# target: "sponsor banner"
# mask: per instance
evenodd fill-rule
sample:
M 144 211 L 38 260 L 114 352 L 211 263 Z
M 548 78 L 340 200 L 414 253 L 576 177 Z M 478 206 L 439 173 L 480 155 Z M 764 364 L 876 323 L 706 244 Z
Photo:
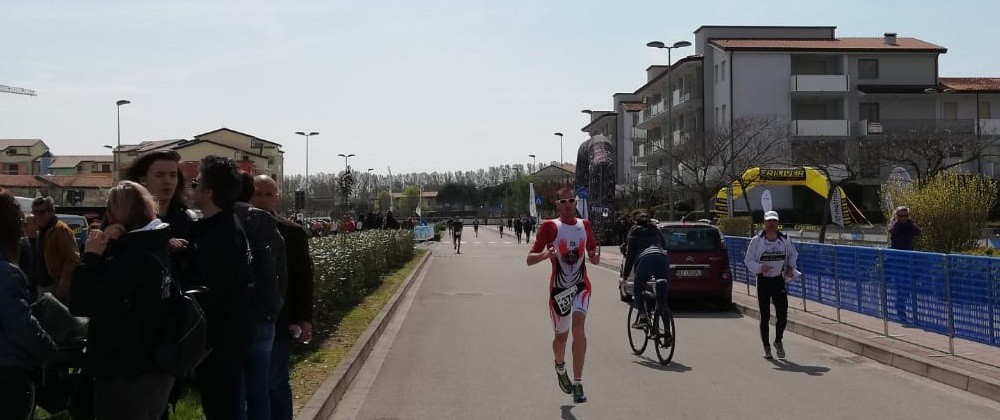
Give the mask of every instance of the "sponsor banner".
M 801 167 L 799 168 L 761 168 L 759 174 L 759 179 L 762 181 L 806 181 L 806 169 Z
M 415 240 L 420 241 L 424 241 L 433 239 L 434 233 L 433 226 L 427 225 L 415 226 L 413 230 Z

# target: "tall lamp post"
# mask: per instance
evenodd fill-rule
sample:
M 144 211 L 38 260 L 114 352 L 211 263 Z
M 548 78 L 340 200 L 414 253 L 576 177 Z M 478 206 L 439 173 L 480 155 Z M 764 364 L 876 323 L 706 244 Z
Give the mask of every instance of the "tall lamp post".
M 534 154 L 530 154 L 527 156 L 533 158 L 533 162 L 532 166 L 533 170 L 537 171 L 537 166 L 536 155 Z
M 672 149 L 673 145 L 673 123 L 672 119 L 673 95 L 673 89 L 671 77 L 673 70 L 671 53 L 672 49 L 691 46 L 691 42 L 682 40 L 675 42 L 670 47 L 661 41 L 652 41 L 646 44 L 647 47 L 663 49 L 667 49 L 668 57 L 667 80 L 668 95 L 667 106 L 667 134 L 670 139 L 664 143 Z M 672 174 L 673 170 L 668 153 L 668 163 L 667 167 L 669 184 L 667 189 L 669 214 L 671 220 L 675 220 L 674 205 L 672 198 L 673 183 Z
M 338 154 L 338 156 L 343 157 L 345 160 L 345 172 L 349 170 L 348 162 L 348 158 L 356 156 L 355 154 Z
M 310 206 L 311 202 L 310 197 L 310 190 L 309 167 L 309 138 L 320 134 L 317 132 L 308 132 L 299 131 L 294 133 L 305 137 L 306 148 L 305 165 L 305 179 L 306 183 L 305 190 L 305 205 L 307 213 L 311 213 L 310 210 L 311 210 Z
M 132 103 L 128 100 L 123 100 L 125 99 L 116 101 L 117 121 L 117 148 L 113 150 L 114 164 L 114 177 L 116 181 L 120 178 L 119 169 L 119 155 L 121 144 L 121 123 L 120 112 L 121 106 L 126 105 Z
M 554 135 L 559 137 L 560 139 L 560 166 L 564 163 L 563 156 L 563 133 L 559 132 L 555 132 Z

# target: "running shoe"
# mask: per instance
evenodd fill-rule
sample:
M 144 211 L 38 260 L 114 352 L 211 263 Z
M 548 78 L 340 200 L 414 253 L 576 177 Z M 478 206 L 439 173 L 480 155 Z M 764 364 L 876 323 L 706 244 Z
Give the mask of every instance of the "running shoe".
M 574 403 L 582 403 L 587 402 L 587 398 L 584 393 L 583 388 L 581 383 L 573 384 L 572 394 L 573 394 Z
M 774 345 L 776 356 L 780 359 L 785 359 L 786 355 L 785 350 L 784 350 L 782 341 L 776 341 L 775 340 Z
M 562 373 L 559 372 L 557 366 L 557 376 L 560 389 L 565 393 L 569 394 L 573 392 L 573 386 L 569 378 L 566 370 L 564 369 Z
M 764 353 L 763 358 L 766 359 L 770 360 L 773 359 L 771 349 L 768 345 L 767 347 L 764 347 Z

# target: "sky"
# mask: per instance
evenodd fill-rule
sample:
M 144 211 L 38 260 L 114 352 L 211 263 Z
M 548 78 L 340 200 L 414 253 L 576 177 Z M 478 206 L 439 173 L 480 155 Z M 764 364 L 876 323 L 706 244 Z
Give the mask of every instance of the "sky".
M 55 155 L 100 154 L 116 142 L 116 100 L 132 101 L 121 108 L 122 145 L 151 140 L 186 138 L 225 127 L 283 144 L 286 175 L 305 172 L 306 141 L 294 131 L 320 132 L 309 140 L 309 173 L 341 171 L 345 161 L 336 154 L 356 154 L 348 161 L 353 168 L 395 173 L 470 170 L 503 164 L 531 163 L 530 153 L 540 162 L 575 161 L 575 151 L 587 135 L 579 130 L 590 121 L 580 109 L 610 110 L 613 92 L 633 92 L 644 83 L 647 66 L 667 63 L 664 51 L 645 47 L 646 41 L 694 41 L 693 31 L 702 25 L 836 25 L 838 36 L 880 36 L 885 32 L 919 38 L 948 48 L 940 60 L 940 76 L 1000 76 L 999 44 L 992 42 L 1000 3 L 958 0 L 945 3 L 926 1 L 745 1 L 671 2 L 665 1 L 423 0 L 341 1 L 337 0 L 239 1 L 171 0 L 3 0 L 0 4 L 0 84 L 34 89 L 38 97 L 0 93 L 0 138 L 40 138 Z M 692 47 L 675 51 L 673 59 L 694 53 Z M 562 146 L 553 132 L 566 133 Z

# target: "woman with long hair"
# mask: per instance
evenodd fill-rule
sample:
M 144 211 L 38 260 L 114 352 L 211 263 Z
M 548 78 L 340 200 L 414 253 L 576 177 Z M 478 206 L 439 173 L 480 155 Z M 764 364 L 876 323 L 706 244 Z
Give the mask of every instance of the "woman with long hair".
M 95 379 L 94 407 L 98 419 L 158 419 L 165 409 L 175 378 L 155 364 L 153 354 L 167 307 L 163 297 L 170 280 L 168 273 L 170 256 L 168 243 L 171 233 L 167 225 L 157 218 L 157 204 L 148 190 L 139 183 L 122 181 L 110 191 L 107 206 L 107 227 L 103 230 L 92 230 L 85 246 L 85 253 L 73 276 L 71 310 L 75 315 L 90 317 L 87 357 L 88 366 Z
M 56 353 L 56 345 L 31 314 L 29 299 L 27 278 L 16 264 L 20 249 L 19 242 L 23 234 L 23 214 L 13 195 L 0 187 L 0 309 L 0 363 L 0 407 L 6 419 L 29 419 L 33 417 L 35 391 L 32 379 L 34 371 L 53 359 Z
M 185 186 L 185 177 L 180 168 L 180 156 L 177 152 L 170 150 L 161 150 L 148 153 L 140 157 L 124 171 L 124 178 L 143 185 L 155 199 L 157 217 L 162 221 L 170 226 L 171 238 L 169 242 L 173 257 L 172 273 L 177 273 L 187 247 L 191 226 L 195 218 L 193 214 L 188 208 L 184 200 Z

